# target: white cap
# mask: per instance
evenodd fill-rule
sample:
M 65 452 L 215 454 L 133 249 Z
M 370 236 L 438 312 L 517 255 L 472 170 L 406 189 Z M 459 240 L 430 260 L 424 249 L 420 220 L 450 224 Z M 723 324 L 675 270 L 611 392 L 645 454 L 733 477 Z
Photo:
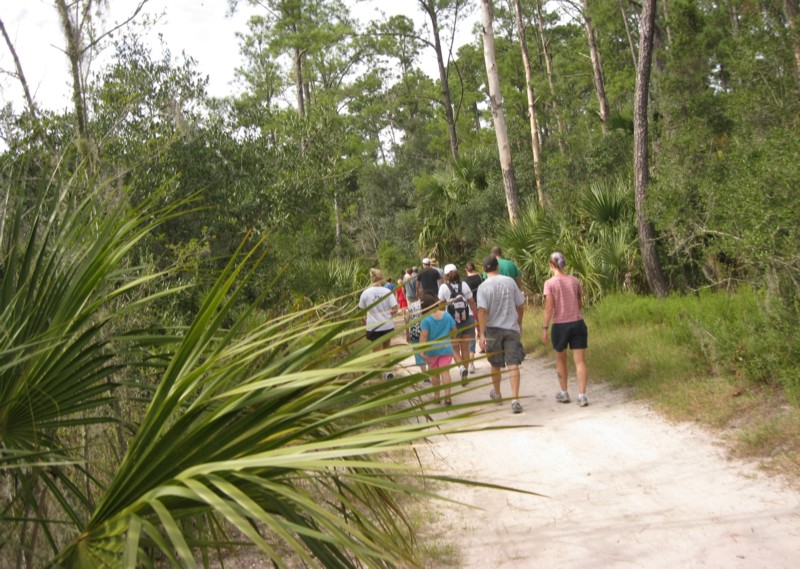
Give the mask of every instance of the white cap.
M 429 258 L 423 258 L 422 260 L 422 264 L 425 265 L 430 265 L 431 262 Z
M 452 264 L 447 264 L 444 268 L 444 272 L 445 274 L 449 274 L 451 272 L 457 271 L 457 269 L 456 265 Z

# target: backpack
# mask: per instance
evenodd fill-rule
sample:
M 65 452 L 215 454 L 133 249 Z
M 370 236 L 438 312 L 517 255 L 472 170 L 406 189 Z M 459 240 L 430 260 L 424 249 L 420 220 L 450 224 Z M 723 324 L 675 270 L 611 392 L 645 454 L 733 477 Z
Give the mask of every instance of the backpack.
M 463 283 L 459 282 L 459 292 L 457 295 L 455 290 L 450 283 L 446 283 L 451 295 L 447 307 L 448 312 L 455 320 L 457 324 L 464 322 L 469 318 L 469 311 L 467 299 L 463 295 L 462 291 Z

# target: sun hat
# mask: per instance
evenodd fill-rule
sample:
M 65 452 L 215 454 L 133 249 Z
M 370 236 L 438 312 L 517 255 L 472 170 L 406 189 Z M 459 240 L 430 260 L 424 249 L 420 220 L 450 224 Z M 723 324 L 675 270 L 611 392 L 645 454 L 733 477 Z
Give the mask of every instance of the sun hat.
M 447 274 L 457 271 L 457 268 L 455 264 L 447 264 L 444 268 L 444 273 Z

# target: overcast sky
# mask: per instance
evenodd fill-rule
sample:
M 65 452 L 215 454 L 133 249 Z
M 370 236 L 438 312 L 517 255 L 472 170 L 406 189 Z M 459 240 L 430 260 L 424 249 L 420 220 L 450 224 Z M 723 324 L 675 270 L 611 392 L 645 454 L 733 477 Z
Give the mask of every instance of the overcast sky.
M 236 33 L 246 31 L 246 23 L 253 10 L 242 0 L 238 12 L 232 17 L 226 16 L 228 0 L 149 0 L 143 13 L 160 16 L 151 33 L 155 39 L 160 33 L 174 56 L 178 56 L 182 51 L 196 60 L 198 70 L 209 77 L 208 91 L 211 96 L 231 95 L 234 69 L 241 64 Z M 14 45 L 35 100 L 40 107 L 60 111 L 69 106 L 68 62 L 63 52 L 64 41 L 53 0 L 25 0 L 12 2 L 6 0 L 0 10 L 0 16 Z M 363 21 L 378 18 L 379 9 L 389 14 L 404 13 L 414 18 L 420 25 L 424 20 L 415 0 L 350 0 L 352 13 Z M 14 63 L 4 41 L 0 47 L 0 103 L 13 102 L 16 110 L 21 108 L 22 92 L 17 79 L 7 73 L 14 70 Z M 130 16 L 137 4 L 138 0 L 112 0 L 110 13 L 106 18 L 106 29 Z M 471 24 L 461 26 L 461 35 L 468 40 Z M 424 56 L 425 60 L 432 61 L 435 69 L 435 60 L 432 53 Z

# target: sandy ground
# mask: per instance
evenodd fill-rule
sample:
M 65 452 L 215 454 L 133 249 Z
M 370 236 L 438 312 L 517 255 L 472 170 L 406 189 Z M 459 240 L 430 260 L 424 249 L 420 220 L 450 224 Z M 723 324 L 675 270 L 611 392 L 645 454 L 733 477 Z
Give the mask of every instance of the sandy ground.
M 760 472 L 755 464 L 726 459 L 724 447 L 712 435 L 692 424 L 669 424 L 640 403 L 628 400 L 618 391 L 589 384 L 590 407 L 578 408 L 574 378 L 569 379 L 573 403 L 563 405 L 553 400 L 558 384 L 552 361 L 527 360 L 522 367 L 523 414 L 512 415 L 509 402 L 495 407 L 485 418 L 486 425 L 536 425 L 527 429 L 486 431 L 436 438 L 421 452 L 427 465 L 444 473 L 541 493 L 543 497 L 461 486 L 445 488 L 443 494 L 475 508 L 437 503 L 436 530 L 443 541 L 453 543 L 459 551 L 461 568 L 538 568 L 796 568 L 800 567 L 800 495 Z M 488 388 L 466 393 L 455 386 L 454 402 L 488 398 Z M 508 381 L 504 376 L 503 396 L 511 396 Z M 478 374 L 488 372 L 487 362 L 478 363 Z

